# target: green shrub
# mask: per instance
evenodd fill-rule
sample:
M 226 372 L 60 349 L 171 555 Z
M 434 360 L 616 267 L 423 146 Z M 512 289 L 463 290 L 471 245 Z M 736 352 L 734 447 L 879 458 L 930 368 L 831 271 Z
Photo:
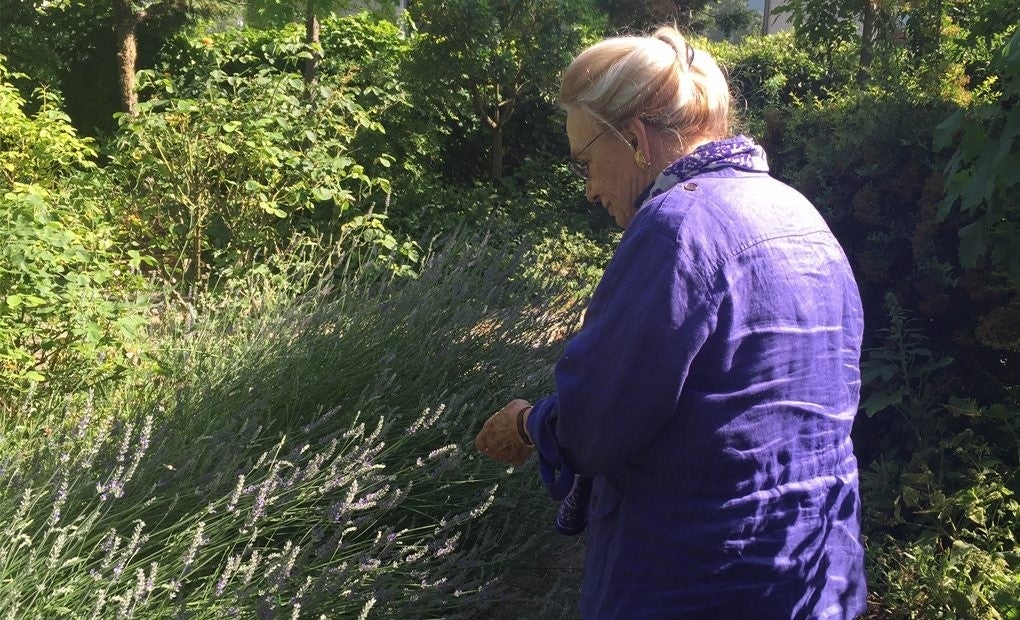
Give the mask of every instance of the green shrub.
M 67 115 L 62 111 L 60 98 L 47 90 L 36 90 L 37 100 L 32 105 L 38 109 L 32 117 L 25 112 L 28 104 L 11 81 L 17 76 L 6 69 L 4 56 L 0 56 L 0 193 L 12 190 L 16 184 L 37 184 L 47 188 L 70 172 L 94 167 L 95 151 L 91 139 L 78 137 Z
M 1015 198 L 1019 182 L 1016 171 L 1020 165 L 1020 124 L 1015 109 L 1020 100 L 1020 29 L 994 56 L 990 69 L 997 78 L 994 90 L 997 95 L 992 103 L 981 102 L 956 111 L 937 128 L 936 147 L 945 149 L 951 144 L 959 144 L 947 167 L 946 195 L 940 206 L 938 217 L 944 220 L 955 207 L 970 222 L 960 229 L 960 263 L 967 267 L 977 267 L 981 258 L 987 257 L 993 267 L 1011 273 L 1014 278 L 1020 280 L 1020 203 Z
M 529 256 L 529 268 L 524 271 L 524 275 L 560 286 L 574 294 L 580 300 L 585 301 L 590 297 L 601 278 L 606 266 L 611 258 L 612 252 L 609 244 L 600 243 L 584 232 L 573 231 L 564 226 L 557 231 L 553 231 L 535 245 Z
M 997 620 L 1018 618 L 1016 610 L 1020 600 L 1020 583 L 1017 578 L 1015 557 L 999 552 L 991 552 L 958 540 L 948 549 L 927 541 L 904 544 L 889 538 L 875 539 L 872 555 L 874 564 L 870 576 L 871 587 L 883 593 L 880 600 L 873 600 L 868 618 L 925 620 L 929 618 L 943 618 L 949 620 Z
M 302 76 L 306 60 L 311 53 L 319 54 L 318 75 L 331 84 L 341 84 L 345 96 L 363 109 L 376 123 L 371 132 L 362 132 L 352 138 L 355 150 L 391 154 L 403 164 L 412 141 L 404 134 L 398 143 L 382 133 L 382 129 L 398 123 L 409 97 L 401 77 L 401 71 L 410 47 L 409 40 L 394 23 L 365 12 L 354 15 L 325 17 L 320 22 L 320 45 L 313 51 L 305 41 L 304 25 L 293 24 L 267 29 L 244 28 L 206 34 L 202 28 L 176 37 L 163 46 L 155 72 L 172 81 L 175 97 L 200 97 L 205 90 L 208 76 L 217 71 L 241 78 L 269 70 L 274 73 Z M 386 165 L 366 160 L 361 162 L 372 176 L 392 174 Z
M 193 98 L 176 96 L 173 80 L 145 73 L 142 83 L 149 95 L 135 118 L 123 117 L 121 130 L 111 149 L 110 173 L 131 196 L 125 206 L 137 237 L 158 259 L 167 279 L 202 284 L 226 268 L 235 270 L 273 252 L 295 234 L 335 236 L 341 223 L 353 216 L 371 190 L 389 191 L 386 180 L 370 177 L 354 157 L 351 144 L 358 132 L 380 129 L 371 114 L 352 100 L 342 85 L 323 78 L 317 86 L 314 104 L 306 99 L 302 78 L 265 68 L 252 75 L 236 76 L 215 69 L 206 79 L 202 94 Z M 388 161 L 387 155 L 377 155 L 379 163 Z
M 138 361 L 141 353 L 137 331 L 144 321 L 134 299 L 142 284 L 132 273 L 144 259 L 138 251 L 119 245 L 120 234 L 103 202 L 110 194 L 99 187 L 101 174 L 95 170 L 91 141 L 77 138 L 56 97 L 40 92 L 38 113 L 31 118 L 24 112 L 27 104 L 7 80 L 9 76 L 0 64 L 0 238 L 5 239 L 0 258 L 0 360 L 0 410 L 7 411 L 30 389 L 44 384 L 35 397 L 77 389 L 100 382 Z
M 855 63 L 854 50 L 847 46 L 836 48 L 834 67 L 826 66 L 817 50 L 798 44 L 791 32 L 770 35 L 746 37 L 739 44 L 723 43 L 707 43 L 708 49 L 715 57 L 728 76 L 737 106 L 736 116 L 742 126 L 737 129 L 768 142 L 766 119 L 775 116 L 784 106 L 825 96 L 827 92 L 840 91 L 852 82 Z
M 5 396 L 0 408 L 7 408 L 34 383 L 47 381 L 50 390 L 71 391 L 100 380 L 140 359 L 138 329 L 145 321 L 133 298 L 140 284 L 129 270 L 138 266 L 143 257 L 135 250 L 122 251 L 114 245 L 116 231 L 108 225 L 90 223 L 75 210 L 87 206 L 35 186 L 21 186 L 0 196 L 0 233 L 6 241 L 0 260 L 0 285 L 5 293 L 0 305 L 0 388 Z
M 917 323 L 889 295 L 890 328 L 883 331 L 887 339 L 881 346 L 866 351 L 862 372 L 863 411 L 881 423 L 882 435 L 877 455 L 861 472 L 863 523 L 872 596 L 871 618 L 1016 618 L 1020 605 L 1020 557 L 1014 545 L 1020 533 L 1020 411 L 1012 404 L 979 405 L 977 401 L 947 395 L 943 387 L 954 368 L 952 359 L 930 349 Z

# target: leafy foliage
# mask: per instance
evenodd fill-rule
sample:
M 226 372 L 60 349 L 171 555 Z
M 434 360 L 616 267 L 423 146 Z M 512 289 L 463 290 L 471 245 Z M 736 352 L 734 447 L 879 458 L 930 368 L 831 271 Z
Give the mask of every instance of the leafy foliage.
M 751 9 L 745 0 L 714 0 L 693 16 L 692 31 L 705 35 L 712 39 L 733 42 L 739 42 L 745 37 L 759 32 L 761 28 L 762 18 L 761 12 Z
M 889 408 L 895 408 L 910 425 L 919 441 L 931 427 L 925 417 L 933 406 L 929 392 L 937 383 L 935 379 L 936 373 L 952 363 L 954 358 L 947 356 L 938 356 L 924 346 L 926 339 L 919 329 L 912 325 L 896 298 L 890 294 L 885 298 L 890 320 L 890 327 L 878 330 L 886 335 L 886 346 L 870 350 L 866 359 L 862 364 L 861 384 L 869 385 L 874 391 L 861 403 L 861 407 L 868 416 L 873 416 Z
M 861 474 L 872 588 L 882 595 L 874 603 L 871 618 L 1013 618 L 1020 607 L 1020 555 L 1015 551 L 1020 528 L 1020 475 L 1020 410 L 1000 404 L 985 407 L 961 398 L 940 399 L 937 387 L 952 359 L 926 349 L 923 336 L 894 299 L 890 299 L 891 326 L 884 345 L 868 352 L 861 377 L 867 397 L 863 405 L 869 416 L 895 409 L 901 416 L 885 423 L 881 455 Z
M 54 95 L 39 93 L 39 108 L 34 118 L 25 114 L 26 103 L 7 79 L 9 75 L 0 63 L 0 235 L 5 241 L 0 258 L 0 357 L 0 409 L 7 410 L 27 390 L 45 380 L 49 391 L 71 390 L 112 375 L 139 359 L 138 329 L 144 320 L 131 300 L 132 291 L 139 286 L 129 271 L 143 260 L 139 251 L 117 248 L 118 231 L 108 220 L 88 177 L 95 169 L 92 141 L 78 138 Z
M 303 23 L 311 16 L 315 16 L 320 20 L 342 11 L 350 12 L 352 9 L 370 7 L 378 14 L 393 17 L 397 3 L 396 0 L 380 0 L 356 2 L 349 0 L 247 0 L 245 6 L 247 23 L 252 26 L 262 28 L 278 27 L 291 22 Z
M 123 253 L 112 244 L 116 233 L 109 226 L 93 220 L 95 213 L 79 213 L 84 204 L 34 185 L 20 186 L 0 196 L 0 233 L 6 241 L 0 262 L 0 284 L 5 292 L 0 307 L 0 389 L 10 399 L 0 404 L 8 408 L 31 384 L 46 381 L 50 390 L 72 390 L 114 374 L 140 359 L 138 328 L 146 321 L 129 293 L 139 285 L 127 269 L 143 260 L 137 249 Z
M 428 105 L 439 114 L 435 121 L 444 122 L 473 117 L 474 131 L 485 131 L 489 137 L 490 178 L 497 179 L 503 175 L 504 142 L 511 122 L 524 99 L 551 101 L 554 97 L 555 77 L 591 33 L 589 23 L 595 23 L 584 0 L 526 0 L 518 2 L 495 0 L 424 0 L 415 3 L 412 16 L 419 31 L 413 53 L 412 73 L 432 85 L 438 81 L 448 85 L 455 97 L 429 89 Z
M 937 216 L 944 221 L 957 204 L 960 213 L 971 222 L 960 229 L 960 262 L 967 267 L 977 267 L 980 258 L 987 256 L 993 266 L 1020 278 L 1020 201 L 1016 198 L 1020 182 L 1015 172 L 1020 168 L 1020 119 L 1016 113 L 1016 107 L 1020 102 L 1020 29 L 995 56 L 993 67 L 999 78 L 996 83 L 997 101 L 990 103 L 980 103 L 970 108 L 957 110 L 936 129 L 935 148 L 946 148 L 955 138 L 959 145 L 947 166 L 946 193 Z
M 684 27 L 690 26 L 695 15 L 703 11 L 714 0 L 597 0 L 597 6 L 608 15 L 610 30 L 641 30 L 667 23 L 675 22 Z
M 717 59 L 726 72 L 736 101 L 737 116 L 744 126 L 741 130 L 760 137 L 766 143 L 770 142 L 775 126 L 786 113 L 783 108 L 788 105 L 826 97 L 827 93 L 840 91 L 852 81 L 854 61 L 851 50 L 847 47 L 837 49 L 831 66 L 826 66 L 813 46 L 798 44 L 791 32 L 784 32 L 765 37 L 757 36 L 746 37 L 737 45 L 724 42 L 707 44 L 708 49 Z
M 983 72 L 992 51 L 997 48 L 1020 16 L 1020 10 L 1009 0 L 813 0 L 787 0 L 776 12 L 788 13 L 799 40 L 810 45 L 823 47 L 828 62 L 832 57 L 831 51 L 847 43 L 859 50 L 859 80 L 876 79 L 888 86 L 904 83 L 910 84 L 919 92 L 938 93 L 944 97 L 967 98 L 966 83 L 981 84 L 984 80 Z
M 0 14 L 3 18 L 0 22 L 0 55 L 7 57 L 2 64 L 20 74 L 16 80 L 27 82 L 22 85 L 24 94 L 28 94 L 34 88 L 45 85 L 53 88 L 59 83 L 58 72 L 59 59 L 52 38 L 45 40 L 37 35 L 42 29 L 41 16 L 32 3 L 21 0 L 0 0 Z M 8 74 L 3 80 L 8 80 L 13 77 Z
M 61 92 L 67 102 L 67 110 L 79 130 L 89 135 L 111 134 L 117 127 L 112 115 L 127 105 L 123 82 L 131 79 L 137 70 L 151 67 L 160 45 L 176 33 L 203 18 L 224 18 L 237 11 L 239 4 L 236 0 L 147 0 L 143 2 L 127 0 L 3 0 L 0 5 L 0 53 L 12 56 L 12 68 L 31 75 L 30 86 L 25 86 L 25 93 L 40 85 Z M 131 50 L 125 49 L 129 38 Z
M 4 58 L 0 55 L 0 191 L 9 191 L 18 184 L 38 184 L 49 188 L 71 168 L 84 169 L 94 167 L 95 152 L 92 140 L 79 138 L 61 107 L 61 99 L 50 91 L 40 89 L 35 92 L 37 110 L 33 117 L 27 114 L 28 103 L 11 82 L 17 75 L 8 71 L 4 64 Z
M 857 36 L 854 22 L 860 18 L 864 3 L 851 0 L 788 0 L 772 10 L 776 14 L 787 14 L 799 38 L 803 41 L 813 45 L 832 45 L 855 40 Z
M 229 46 L 220 53 L 211 39 L 196 41 L 215 66 L 202 81 L 146 73 L 143 92 L 148 95 L 137 118 L 122 117 L 122 129 L 112 152 L 112 169 L 121 184 L 140 198 L 129 207 L 137 234 L 159 255 L 166 277 L 201 282 L 219 270 L 248 263 L 255 257 L 268 255 L 296 233 L 330 236 L 357 202 L 374 190 L 389 191 L 387 180 L 370 177 L 352 155 L 352 142 L 360 132 L 383 130 L 371 113 L 354 101 L 341 76 L 325 76 L 316 86 L 319 92 L 313 104 L 304 98 L 305 85 L 298 75 L 259 63 L 243 47 Z M 295 42 L 272 47 L 277 62 L 286 66 L 289 52 L 301 54 L 302 44 Z M 379 154 L 377 162 L 388 166 L 389 157 Z

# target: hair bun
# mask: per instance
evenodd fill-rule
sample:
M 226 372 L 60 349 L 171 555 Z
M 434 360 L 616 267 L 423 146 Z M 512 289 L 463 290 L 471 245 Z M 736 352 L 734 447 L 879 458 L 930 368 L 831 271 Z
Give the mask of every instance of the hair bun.
M 610 37 L 591 46 L 576 57 L 564 73 L 560 91 L 559 104 L 568 110 L 579 109 L 611 128 L 619 127 L 630 119 L 639 118 L 645 123 L 672 132 L 682 141 L 720 138 L 729 135 L 729 115 L 730 98 L 729 85 L 709 51 L 695 49 L 675 27 L 664 26 L 645 36 Z
M 693 60 L 693 55 L 694 49 L 687 41 L 685 37 L 673 26 L 662 26 L 655 30 L 651 37 L 669 45 L 675 53 L 677 62 L 685 69 L 690 68 Z

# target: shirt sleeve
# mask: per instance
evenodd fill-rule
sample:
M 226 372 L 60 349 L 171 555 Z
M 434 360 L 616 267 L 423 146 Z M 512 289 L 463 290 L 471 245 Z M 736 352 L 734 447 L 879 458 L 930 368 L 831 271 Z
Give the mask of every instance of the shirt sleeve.
M 676 413 L 679 398 L 696 356 L 714 327 L 716 301 L 707 281 L 682 254 L 675 239 L 658 230 L 648 227 L 627 232 L 593 297 L 581 330 L 568 344 L 555 369 L 556 393 L 536 402 L 528 421 L 528 430 L 545 464 L 559 470 L 568 467 L 580 475 L 592 476 L 615 471 L 652 441 Z

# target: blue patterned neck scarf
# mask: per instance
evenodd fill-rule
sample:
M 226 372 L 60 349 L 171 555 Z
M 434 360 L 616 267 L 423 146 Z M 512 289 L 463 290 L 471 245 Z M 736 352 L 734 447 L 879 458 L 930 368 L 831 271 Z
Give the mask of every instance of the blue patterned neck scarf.
M 749 137 L 739 135 L 734 137 L 705 144 L 699 147 L 691 153 L 675 161 L 661 172 L 656 179 L 636 200 L 636 207 L 640 208 L 646 201 L 667 191 L 676 185 L 693 177 L 712 170 L 727 168 L 749 171 L 768 172 L 768 167 L 764 150 Z

